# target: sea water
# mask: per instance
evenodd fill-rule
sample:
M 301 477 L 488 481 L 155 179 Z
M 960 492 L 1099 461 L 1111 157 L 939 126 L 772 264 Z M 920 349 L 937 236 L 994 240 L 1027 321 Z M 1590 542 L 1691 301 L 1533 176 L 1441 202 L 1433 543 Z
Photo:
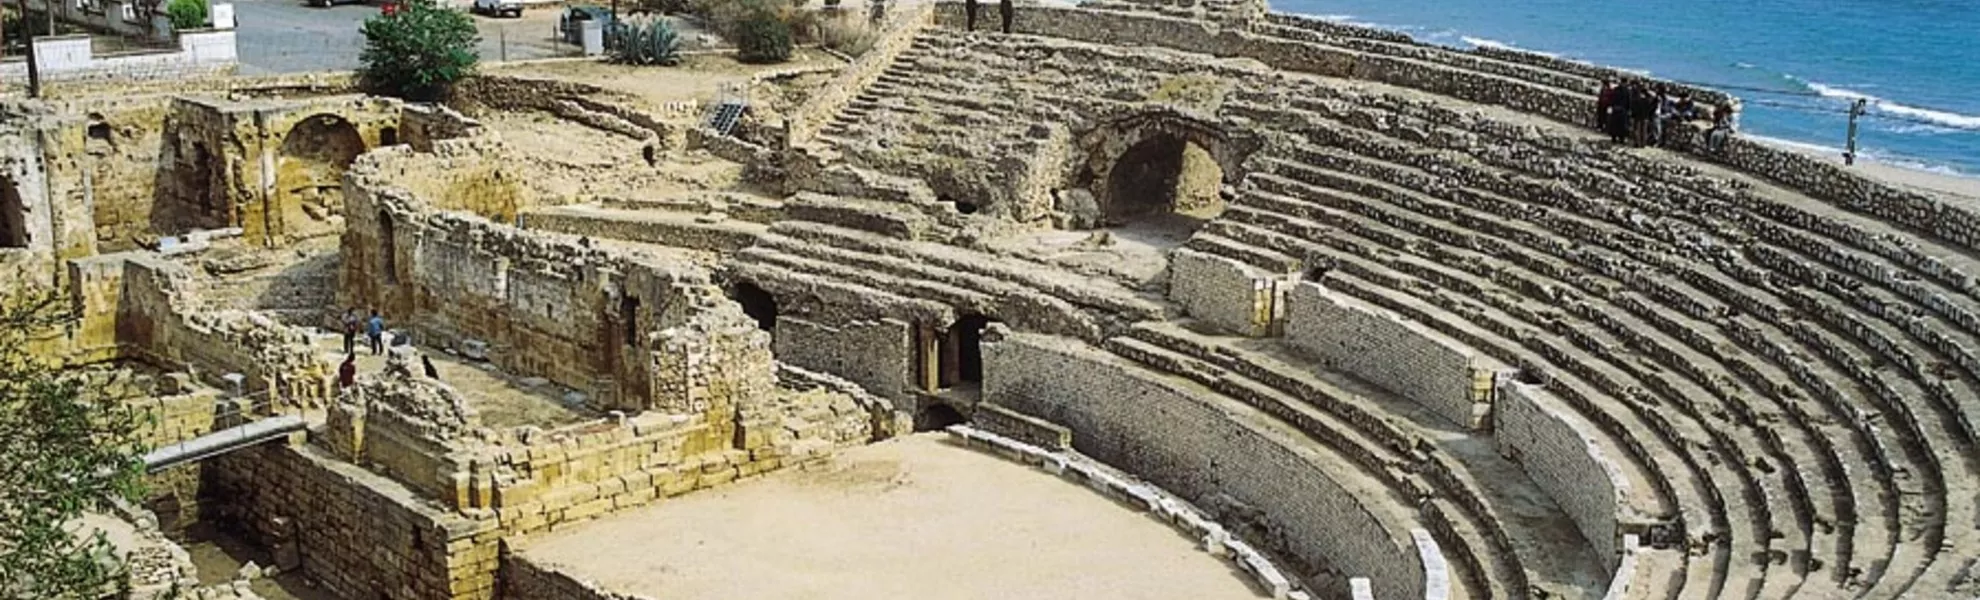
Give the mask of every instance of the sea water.
M 1904 166 L 1980 178 L 1980 0 L 1667 0 L 1652 2 L 1593 2 L 1586 0 L 1274 0 L 1273 10 L 1401 31 L 1423 42 L 1458 47 L 1503 46 L 1613 66 L 1658 77 L 1722 88 L 1746 101 L 1741 117 L 1742 133 L 1839 155 L 1846 144 L 1849 106 L 1859 97 L 1870 100 L 1858 132 L 1858 157 Z

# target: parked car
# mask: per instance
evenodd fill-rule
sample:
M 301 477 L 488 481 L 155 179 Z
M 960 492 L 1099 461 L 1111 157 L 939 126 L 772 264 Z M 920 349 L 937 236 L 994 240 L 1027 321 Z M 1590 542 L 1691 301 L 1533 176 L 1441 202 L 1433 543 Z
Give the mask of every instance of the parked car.
M 524 7 L 521 0 L 474 0 L 472 7 L 473 12 L 486 15 L 519 17 L 523 14 Z

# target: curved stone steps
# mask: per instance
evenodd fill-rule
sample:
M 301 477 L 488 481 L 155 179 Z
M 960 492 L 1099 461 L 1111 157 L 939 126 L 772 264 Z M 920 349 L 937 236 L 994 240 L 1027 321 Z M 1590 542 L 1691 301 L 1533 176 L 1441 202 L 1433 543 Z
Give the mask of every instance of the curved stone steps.
M 1271 437 L 1286 440 L 1305 440 L 1297 445 L 1303 451 L 1321 458 L 1312 462 L 1334 484 L 1351 493 L 1355 502 L 1379 520 L 1390 537 L 1386 542 L 1403 547 L 1414 547 L 1409 531 L 1425 526 L 1413 504 L 1416 498 L 1404 494 L 1389 482 L 1365 469 L 1354 459 L 1285 420 L 1242 400 L 1202 384 L 1193 378 L 1178 374 L 1210 368 L 1192 359 L 1131 338 L 1117 337 L 1106 340 L 1102 347 L 1152 378 L 1171 382 L 1175 388 L 1192 392 L 1192 396 L 1211 404 L 1245 426 L 1271 433 Z M 1467 588 L 1463 579 L 1452 578 L 1454 597 L 1482 598 L 1487 596 Z M 1358 575 L 1354 573 L 1341 573 L 1342 579 Z
M 1469 315 L 1460 315 L 1374 279 L 1363 279 L 1359 273 L 1381 276 L 1352 265 L 1327 272 L 1324 285 L 1397 312 L 1510 363 L 1537 370 L 1546 380 L 1546 385 L 1625 448 L 1630 459 L 1655 474 L 1655 487 L 1676 503 L 1688 541 L 1683 597 L 1717 597 L 1730 580 L 1759 579 L 1750 565 L 1737 564 L 1729 539 L 1722 534 L 1735 521 L 1723 511 L 1724 501 L 1713 479 L 1714 470 L 1687 449 L 1691 444 L 1677 440 L 1669 421 L 1628 398 L 1621 374 L 1604 365 L 1588 365 L 1563 356 L 1549 357 L 1548 348 L 1536 346 L 1500 323 L 1486 323 Z M 1528 338 L 1546 334 L 1529 332 Z M 1743 506 L 1733 508 L 1743 516 Z M 1652 432 L 1646 439 L 1641 432 Z
M 939 269 L 943 277 L 959 281 L 992 280 L 1030 288 L 1075 306 L 1117 315 L 1135 321 L 1167 318 L 1172 311 L 1167 305 L 1110 280 L 1087 277 L 1032 263 L 939 243 L 899 240 L 821 223 L 784 221 L 772 227 L 766 239 L 775 239 L 779 236 L 797 241 L 792 247 L 811 249 L 830 247 L 882 257 L 915 265 L 919 269 Z
M 1639 331 L 1656 332 L 1656 339 L 1637 339 L 1627 344 L 1651 356 L 1671 357 L 1663 362 L 1685 373 L 1698 383 L 1714 389 L 1714 396 L 1734 400 L 1743 395 L 1762 396 L 1757 390 L 1740 384 L 1737 390 L 1713 386 L 1715 382 L 1734 379 L 1724 370 L 1703 371 L 1686 366 L 1718 362 L 1686 344 L 1677 344 L 1660 332 L 1625 312 L 1585 309 L 1578 316 L 1594 323 L 1592 317 L 1605 316 L 1615 321 L 1602 324 L 1610 333 L 1627 338 Z M 1414 245 L 1445 256 L 1428 256 L 1445 264 L 1462 265 L 1476 274 L 1535 291 L 1546 291 L 1541 296 L 1553 295 L 1556 304 L 1564 304 L 1571 309 L 1583 305 L 1570 298 L 1560 298 L 1560 290 L 1581 288 L 1548 275 L 1535 278 L 1523 268 L 1509 269 L 1496 267 L 1491 259 L 1452 249 L 1480 247 L 1479 243 L 1461 232 L 1446 232 L 1440 245 Z M 1822 485 L 1807 486 L 1794 477 L 1789 483 L 1790 497 L 1814 496 L 1813 507 L 1834 506 L 1827 492 L 1830 486 L 1842 487 L 1840 480 L 1825 481 Z M 1808 440 L 1818 436 L 1804 428 L 1804 434 L 1785 442 L 1797 447 L 1797 454 L 1829 462 L 1836 460 L 1826 441 L 1816 442 Z M 1415 223 L 1416 227 L 1406 228 L 1423 235 L 1422 228 L 1441 226 L 1424 224 L 1415 218 L 1435 219 L 1428 214 L 1416 213 L 1418 218 L 1391 214 L 1384 221 L 1396 224 Z M 1737 403 L 1743 426 L 1755 427 L 1753 411 Z M 1811 517 L 1834 523 L 1837 512 L 1849 508 L 1845 505 L 1841 508 L 1821 511 Z M 1329 205 L 1344 208 L 1341 204 L 1360 202 L 1345 196 Z M 1779 411 L 1769 410 L 1761 416 L 1770 421 L 1778 419 Z M 1781 454 L 1780 443 L 1770 438 L 1768 446 Z M 1372 207 L 1363 206 L 1353 210 L 1360 212 L 1382 212 Z M 1512 248 L 1502 246 L 1496 258 L 1502 258 Z M 1264 172 L 1276 170 L 1268 160 Z M 1458 214 L 1456 210 L 1442 210 L 1441 214 Z M 1532 260 L 1511 260 L 1515 264 L 1525 264 Z M 1822 554 L 1834 557 L 1834 549 Z M 1601 294 L 1591 294 L 1591 298 L 1599 299 Z M 1796 464 L 1799 460 L 1777 462 Z
M 1468 432 L 1452 430 L 1437 417 L 1422 413 L 1420 406 L 1401 397 L 1377 401 L 1370 394 L 1384 396 L 1388 393 L 1356 385 L 1360 391 L 1349 391 L 1312 374 L 1323 370 L 1277 352 L 1247 349 L 1245 345 L 1274 343 L 1269 341 L 1198 333 L 1176 323 L 1141 323 L 1129 330 L 1129 335 L 1225 369 L 1271 387 L 1329 413 L 1342 415 L 1348 422 L 1394 444 L 1413 439 L 1424 489 L 1439 495 L 1449 494 L 1462 517 L 1492 538 L 1491 548 L 1509 559 L 1496 570 L 1523 572 L 1525 581 L 1570 582 L 1552 593 L 1586 586 L 1591 574 L 1571 572 L 1565 561 L 1583 559 L 1589 547 L 1576 534 L 1572 543 L 1531 532 L 1533 528 L 1552 526 L 1564 518 L 1557 510 L 1532 515 L 1509 508 L 1522 504 L 1508 499 L 1519 496 L 1545 497 L 1515 465 L 1501 457 L 1493 447 L 1475 448 L 1480 440 Z M 1627 474 L 1640 490 L 1654 489 L 1647 471 L 1631 467 Z M 1625 510 L 1637 514 L 1664 514 L 1667 509 L 1660 506 L 1632 506 Z M 1622 456 L 1622 450 L 1611 448 L 1611 455 Z M 1526 585 L 1508 585 L 1512 589 L 1523 589 Z M 1593 580 L 1611 575 L 1601 572 Z

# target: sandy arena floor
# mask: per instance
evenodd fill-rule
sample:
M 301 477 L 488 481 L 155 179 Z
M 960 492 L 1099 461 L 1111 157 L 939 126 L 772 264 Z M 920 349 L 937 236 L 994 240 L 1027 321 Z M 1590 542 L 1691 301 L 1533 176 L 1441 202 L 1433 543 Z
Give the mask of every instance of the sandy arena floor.
M 1168 525 L 1049 474 L 949 443 L 945 434 L 926 434 L 852 450 L 840 455 L 832 466 L 807 472 L 789 471 L 671 500 L 544 536 L 526 543 L 525 556 L 618 591 L 676 599 L 760 598 L 841 600 L 893 598 L 1031 600 L 1112 598 L 1212 600 L 1262 597 L 1237 570 L 1204 553 Z

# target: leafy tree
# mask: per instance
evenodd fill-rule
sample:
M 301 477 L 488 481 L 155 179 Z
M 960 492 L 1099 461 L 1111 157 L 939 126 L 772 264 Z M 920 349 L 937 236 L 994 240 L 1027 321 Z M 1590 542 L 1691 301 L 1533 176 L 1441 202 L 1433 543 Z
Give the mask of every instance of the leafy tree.
M 206 0 L 171 0 L 166 9 L 167 14 L 174 28 L 178 30 L 201 28 L 206 26 L 209 14 L 209 7 Z
M 415 101 L 436 101 L 442 99 L 454 83 L 471 75 L 478 58 L 477 47 L 480 41 L 474 21 L 464 12 L 439 6 L 434 0 L 407 0 L 394 12 L 372 17 L 364 23 L 361 30 L 367 42 L 360 55 L 360 83 L 373 93 L 396 96 Z
M 105 559 L 111 547 L 100 533 L 86 538 L 73 534 L 75 520 L 110 498 L 134 502 L 141 496 L 141 447 L 136 438 L 137 414 L 118 400 L 91 393 L 80 374 L 60 370 L 28 353 L 27 342 L 72 321 L 58 295 L 47 293 L 0 293 L 0 599 L 94 598 L 124 580 L 117 562 Z
M 736 41 L 741 61 L 751 63 L 775 63 L 787 61 L 791 55 L 793 43 L 791 27 L 774 9 L 759 5 L 750 10 L 739 23 Z

